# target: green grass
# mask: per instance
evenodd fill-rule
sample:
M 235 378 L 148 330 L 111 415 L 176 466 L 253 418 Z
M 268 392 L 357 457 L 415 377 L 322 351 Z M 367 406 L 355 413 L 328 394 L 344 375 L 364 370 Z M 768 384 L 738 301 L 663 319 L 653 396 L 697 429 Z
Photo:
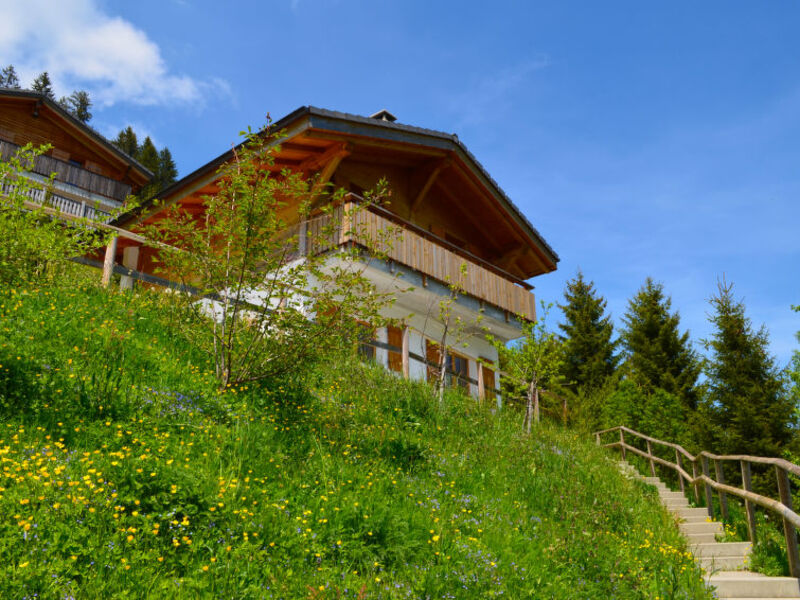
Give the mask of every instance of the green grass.
M 619 474 L 612 457 L 575 432 L 544 425 L 529 437 L 521 435 L 519 414 L 509 409 L 495 413 L 456 393 L 448 394 L 442 409 L 424 384 L 405 382 L 375 367 L 344 359 L 269 385 L 217 392 L 207 361 L 174 333 L 158 293 L 122 296 L 76 283 L 76 290 L 0 290 L 0 512 L 0 598 L 197 597 L 253 598 L 708 598 L 700 573 L 652 490 Z

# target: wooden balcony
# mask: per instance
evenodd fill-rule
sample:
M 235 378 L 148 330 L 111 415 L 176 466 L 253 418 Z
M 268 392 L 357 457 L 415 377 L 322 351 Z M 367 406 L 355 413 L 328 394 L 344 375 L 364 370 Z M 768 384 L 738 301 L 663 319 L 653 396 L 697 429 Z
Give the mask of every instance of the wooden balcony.
M 380 207 L 370 206 L 357 209 L 355 204 L 348 203 L 339 208 L 337 218 L 342 220 L 343 226 L 338 233 L 337 244 L 354 243 L 367 247 L 378 245 L 388 258 L 443 283 L 461 282 L 464 293 L 522 318 L 534 319 L 536 315 L 535 297 L 531 291 L 531 286 L 515 278 L 498 267 Z M 311 219 L 309 227 L 312 239 L 325 225 L 326 219 Z M 382 245 L 381 240 L 387 238 L 392 240 Z
M 108 198 L 118 202 L 123 202 L 131 192 L 131 186 L 107 177 L 97 174 L 78 166 L 47 156 L 37 156 L 31 171 L 48 178 L 54 172 L 56 181 L 65 183 L 87 192 Z M 0 139 L 0 161 L 6 161 L 20 150 L 20 146 Z
M 37 187 L 33 187 L 26 190 L 25 194 L 33 204 L 51 207 L 62 213 L 92 220 L 105 221 L 110 217 L 109 213 L 85 201 L 78 201 L 58 194 L 46 189 Z M 5 183 L 0 186 L 0 196 L 13 192 L 16 187 L 12 184 Z

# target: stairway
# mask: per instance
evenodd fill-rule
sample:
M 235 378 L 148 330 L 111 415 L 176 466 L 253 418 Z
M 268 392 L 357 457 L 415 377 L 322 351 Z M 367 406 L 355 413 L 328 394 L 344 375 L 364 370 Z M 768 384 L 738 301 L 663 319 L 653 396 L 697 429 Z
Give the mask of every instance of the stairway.
M 800 600 L 800 580 L 790 577 L 769 577 L 746 570 L 751 546 L 750 542 L 718 542 L 715 538 L 723 533 L 722 523 L 711 521 L 705 508 L 691 508 L 683 493 L 671 491 L 658 477 L 642 477 L 629 463 L 621 462 L 620 467 L 624 473 L 656 487 L 662 503 L 676 518 L 679 529 L 688 542 L 689 548 L 698 563 L 707 574 L 706 579 L 708 585 L 715 588 L 718 599 L 759 600 L 781 599 Z

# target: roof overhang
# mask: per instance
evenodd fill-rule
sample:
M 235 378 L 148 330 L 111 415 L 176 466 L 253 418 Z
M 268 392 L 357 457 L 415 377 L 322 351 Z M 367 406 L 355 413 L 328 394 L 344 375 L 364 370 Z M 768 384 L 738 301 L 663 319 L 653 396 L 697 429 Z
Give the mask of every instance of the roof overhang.
M 444 155 L 452 156 L 463 165 L 474 185 L 485 191 L 487 196 L 508 219 L 536 253 L 548 271 L 555 270 L 559 261 L 558 255 L 456 135 L 398 123 L 323 109 L 304 105 L 274 123 L 269 130 L 283 132 L 280 144 L 307 132 L 343 136 L 428 151 L 435 150 Z M 159 194 L 161 201 L 159 209 L 213 182 L 218 176 L 218 169 L 233 158 L 237 146 L 207 163 L 165 189 Z M 146 203 L 133 211 L 120 216 L 114 224 L 120 226 L 128 226 L 141 221 L 153 212 L 153 203 Z

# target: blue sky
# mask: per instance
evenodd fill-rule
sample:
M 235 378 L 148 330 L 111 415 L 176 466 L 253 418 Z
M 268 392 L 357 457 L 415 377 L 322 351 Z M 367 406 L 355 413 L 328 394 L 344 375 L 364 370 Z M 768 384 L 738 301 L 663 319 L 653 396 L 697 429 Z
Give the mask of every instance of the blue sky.
M 262 124 L 267 111 L 277 118 L 305 103 L 365 115 L 387 107 L 401 122 L 457 133 L 562 257 L 558 272 L 532 280 L 541 299 L 557 302 L 579 267 L 594 282 L 617 320 L 647 275 L 663 283 L 695 341 L 709 334 L 707 301 L 721 275 L 733 282 L 754 323 L 770 329 L 773 351 L 783 365 L 797 346 L 800 315 L 789 309 L 800 300 L 800 5 L 793 1 L 761 2 L 492 2 L 366 2 L 306 0 L 231 3 L 172 0 L 45 2 L 0 0 L 0 64 L 15 63 L 26 80 L 45 67 L 54 75 L 59 94 L 77 87 L 90 89 L 96 102 L 92 125 L 110 136 L 128 123 L 171 149 L 183 175 L 227 149 L 244 126 Z

